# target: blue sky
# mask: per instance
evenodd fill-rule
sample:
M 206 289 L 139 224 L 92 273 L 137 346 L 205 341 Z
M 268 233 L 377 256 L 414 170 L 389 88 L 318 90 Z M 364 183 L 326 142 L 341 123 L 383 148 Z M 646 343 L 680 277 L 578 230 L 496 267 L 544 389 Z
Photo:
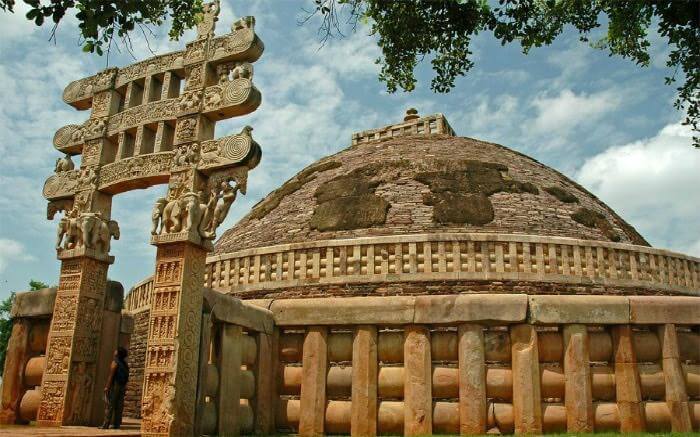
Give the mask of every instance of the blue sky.
M 502 47 L 485 33 L 473 42 L 475 67 L 468 76 L 458 79 L 454 91 L 448 95 L 433 94 L 428 87 L 432 74 L 427 64 L 419 67 L 417 91 L 389 95 L 378 79 L 374 59 L 380 54 L 366 28 L 319 48 L 315 20 L 302 27 L 297 24 L 313 0 L 271 0 L 250 2 L 223 3 L 217 34 L 226 33 L 235 16 L 256 15 L 256 29 L 267 49 L 255 66 L 255 82 L 263 95 L 263 104 L 255 114 L 218 123 L 217 137 L 233 133 L 249 123 L 264 151 L 262 164 L 251 174 L 247 196 L 238 199 L 221 230 L 231 227 L 255 203 L 308 164 L 348 146 L 352 133 L 399 121 L 407 107 L 416 107 L 421 114 L 444 112 L 457 134 L 507 145 L 557 169 L 583 184 L 635 226 L 654 246 L 700 256 L 700 152 L 691 148 L 691 130 L 679 124 L 684 115 L 673 108 L 674 88 L 663 84 L 668 49 L 657 35 L 652 35 L 652 66 L 643 69 L 579 42 L 576 33 L 568 32 L 552 46 L 534 50 L 525 57 L 516 45 Z M 0 298 L 25 289 L 30 278 L 56 284 L 59 264 L 53 248 L 56 223 L 45 219 L 46 202 L 41 195 L 44 180 L 51 174 L 58 153 L 52 146 L 53 133 L 64 125 L 83 122 L 89 116 L 62 103 L 62 89 L 71 81 L 105 68 L 105 59 L 83 53 L 78 45 L 77 27 L 71 18 L 59 27 L 56 44 L 48 43 L 49 28 L 37 28 L 25 19 L 21 3 L 14 15 L 0 12 L 0 157 Z M 148 243 L 151 205 L 165 191 L 162 186 L 115 196 L 112 215 L 120 224 L 123 238 L 111 245 L 116 261 L 108 274 L 127 288 L 153 272 L 155 251 Z M 189 32 L 181 42 L 168 42 L 167 27 L 155 29 L 149 45 L 158 54 L 180 49 L 193 35 Z M 133 51 L 138 60 L 152 55 L 144 40 L 136 38 Z M 127 53 L 111 56 L 111 66 L 124 66 L 134 61 Z

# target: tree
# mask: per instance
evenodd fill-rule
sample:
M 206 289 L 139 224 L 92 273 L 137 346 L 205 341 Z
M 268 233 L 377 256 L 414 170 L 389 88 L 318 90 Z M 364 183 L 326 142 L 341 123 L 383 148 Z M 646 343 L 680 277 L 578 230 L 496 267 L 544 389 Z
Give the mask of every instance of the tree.
M 471 40 L 480 33 L 489 32 L 503 45 L 517 41 L 525 54 L 533 48 L 551 44 L 563 31 L 566 26 L 571 26 L 579 32 L 579 38 L 594 47 L 631 60 L 641 66 L 648 66 L 650 59 L 648 34 L 654 23 L 658 23 L 658 33 L 668 41 L 671 51 L 667 64 L 674 72 L 665 82 L 669 84 L 675 83 L 680 69 L 685 80 L 677 89 L 676 108 L 687 111 L 684 124 L 690 125 L 696 133 L 693 138 L 694 146 L 700 148 L 700 34 L 700 2 L 677 0 L 500 0 L 419 0 L 402 1 L 381 0 L 315 0 L 315 7 L 306 19 L 314 15 L 322 16 L 320 31 L 322 41 L 342 34 L 344 17 L 354 30 L 359 19 L 370 23 L 371 33 L 377 35 L 382 55 L 377 61 L 381 68 L 380 79 L 385 82 L 389 92 L 414 90 L 416 82 L 415 67 L 428 56 L 435 74 L 430 86 L 434 91 L 444 93 L 453 89 L 456 77 L 464 75 L 473 67 L 470 48 Z M 606 35 L 598 41 L 589 41 L 592 31 L 605 25 L 607 29 Z
M 115 36 L 121 39 L 128 50 L 130 46 L 129 33 L 138 28 L 145 36 L 149 25 L 161 25 L 168 16 L 172 17 L 172 25 L 168 35 L 173 39 L 179 38 L 185 30 L 194 26 L 197 22 L 202 11 L 202 0 L 116 0 L 112 1 L 98 0 L 23 0 L 30 8 L 26 15 L 27 19 L 34 22 L 38 26 L 42 26 L 49 18 L 53 24 L 51 38 L 55 40 L 55 31 L 68 12 L 74 12 L 78 21 L 84 51 L 98 54 L 109 53 Z M 14 12 L 15 0 L 0 0 L 0 10 Z
M 8 344 L 12 331 L 12 320 L 10 316 L 12 305 L 16 294 L 13 291 L 10 296 L 4 300 L 0 302 L 0 377 L 4 371 L 4 366 Z M 30 291 L 36 291 L 49 286 L 45 283 L 31 279 L 29 282 Z
M 414 72 L 417 64 L 429 56 L 435 75 L 430 85 L 435 92 L 446 93 L 452 89 L 456 78 L 466 74 L 474 65 L 470 48 L 471 40 L 481 32 L 490 32 L 502 45 L 518 41 L 526 54 L 532 48 L 551 44 L 568 25 L 578 30 L 580 39 L 610 54 L 627 58 L 641 66 L 649 66 L 649 31 L 656 22 L 658 32 L 672 48 L 667 64 L 675 73 L 665 79 L 668 85 L 675 83 L 680 70 L 685 78 L 678 88 L 675 108 L 686 111 L 685 124 L 690 125 L 696 133 L 693 138 L 694 146 L 700 148 L 700 2 L 688 0 L 368 0 L 305 0 L 315 5 L 306 21 L 318 13 L 322 18 L 320 30 L 322 40 L 342 34 L 341 23 L 346 17 L 351 28 L 355 28 L 360 19 L 370 23 L 372 33 L 377 35 L 382 57 L 376 61 L 381 67 L 379 78 L 385 82 L 389 92 L 414 90 L 416 82 Z M 23 0 L 31 7 L 26 17 L 41 27 L 49 16 L 53 23 L 52 36 L 66 13 L 75 9 L 85 52 L 109 53 L 114 36 L 120 37 L 129 48 L 129 35 L 137 26 L 144 34 L 150 25 L 161 25 L 167 16 L 172 16 L 171 38 L 176 39 L 200 19 L 203 0 Z M 592 32 L 605 25 L 607 29 L 606 35 L 598 41 L 589 41 Z M 12 12 L 16 0 L 0 0 L 0 9 Z

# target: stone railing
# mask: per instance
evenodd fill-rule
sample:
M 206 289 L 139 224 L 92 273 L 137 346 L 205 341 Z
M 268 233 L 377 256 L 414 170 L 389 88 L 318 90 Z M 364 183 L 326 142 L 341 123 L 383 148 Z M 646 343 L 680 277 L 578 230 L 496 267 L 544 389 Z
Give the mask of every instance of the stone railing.
M 351 142 L 353 146 L 360 144 L 372 142 L 398 137 L 413 135 L 443 134 L 455 136 L 455 133 L 447 121 L 443 114 L 435 114 L 429 116 L 408 120 L 398 124 L 388 125 L 381 128 L 373 129 L 360 132 L 353 134 Z
M 332 434 L 363 435 L 508 434 L 576 433 L 593 432 L 688 432 L 700 429 L 700 346 L 698 296 L 527 296 L 520 294 L 446 296 L 407 296 L 262 300 L 247 301 L 271 310 L 279 333 L 277 355 L 273 356 L 279 399 L 276 424 L 278 432 L 290 432 L 305 436 Z
M 132 313 L 136 313 L 148 308 L 150 309 L 153 285 L 153 277 L 151 276 L 133 286 L 126 297 L 124 303 L 124 311 Z
M 641 246 L 564 238 L 498 234 L 424 234 L 309 242 L 243 250 L 235 253 L 209 257 L 205 285 L 223 291 L 237 293 L 309 285 L 360 283 L 439 281 L 501 281 L 538 282 L 644 288 L 681 294 L 700 295 L 700 259 L 664 250 Z

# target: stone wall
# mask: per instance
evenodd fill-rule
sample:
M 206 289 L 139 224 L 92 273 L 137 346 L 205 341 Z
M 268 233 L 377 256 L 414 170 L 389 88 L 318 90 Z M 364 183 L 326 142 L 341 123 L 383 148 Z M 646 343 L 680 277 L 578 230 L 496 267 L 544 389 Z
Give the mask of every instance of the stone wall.
M 144 310 L 133 314 L 134 322 L 134 327 L 130 342 L 129 351 L 130 379 L 128 383 L 125 397 L 124 416 L 137 418 L 141 418 L 141 403 L 146 346 L 150 310 L 147 306 Z

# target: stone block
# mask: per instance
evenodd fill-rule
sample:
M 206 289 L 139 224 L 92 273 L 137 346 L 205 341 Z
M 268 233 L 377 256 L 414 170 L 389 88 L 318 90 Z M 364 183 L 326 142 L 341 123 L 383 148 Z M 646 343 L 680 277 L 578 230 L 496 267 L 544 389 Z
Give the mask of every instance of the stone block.
M 415 323 L 454 323 L 484 321 L 513 322 L 524 321 L 527 313 L 527 296 L 515 294 L 490 294 L 488 295 L 457 295 L 435 296 L 419 296 L 415 298 Z
M 275 321 L 278 326 L 303 325 L 383 324 L 392 325 L 413 323 L 415 297 L 361 297 L 339 298 L 303 299 L 288 299 L 274 301 L 270 308 L 274 315 Z
M 530 323 L 541 324 L 566 324 L 579 323 L 584 324 L 588 323 L 597 324 L 620 324 L 629 323 L 629 313 L 630 309 L 629 298 L 620 296 L 573 295 L 569 296 L 553 295 L 537 295 L 529 297 Z
M 29 291 L 16 293 L 15 298 L 11 311 L 11 317 L 33 317 L 48 316 L 53 313 L 55 300 L 56 296 L 57 288 L 54 287 L 50 288 L 46 288 L 35 291 Z
M 132 315 L 125 313 L 121 313 L 120 329 L 120 333 L 125 334 L 132 334 L 134 331 L 135 321 Z
M 124 298 L 124 287 L 120 282 L 116 281 L 108 280 L 106 284 L 105 293 L 104 309 L 107 311 L 116 312 L 118 313 L 122 310 Z
M 231 324 L 239 325 L 254 331 L 268 334 L 272 334 L 274 330 L 274 320 L 271 312 L 267 310 L 254 305 L 251 305 L 237 298 L 205 287 L 204 292 L 204 307 L 210 310 L 214 320 Z
M 415 325 L 406 326 L 405 334 L 404 353 L 405 381 L 404 386 L 404 435 L 413 436 L 432 435 L 432 372 L 430 348 L 430 332 L 425 326 Z
M 660 324 L 664 323 L 685 324 L 700 324 L 700 297 L 680 296 L 630 296 L 630 322 L 638 324 Z

